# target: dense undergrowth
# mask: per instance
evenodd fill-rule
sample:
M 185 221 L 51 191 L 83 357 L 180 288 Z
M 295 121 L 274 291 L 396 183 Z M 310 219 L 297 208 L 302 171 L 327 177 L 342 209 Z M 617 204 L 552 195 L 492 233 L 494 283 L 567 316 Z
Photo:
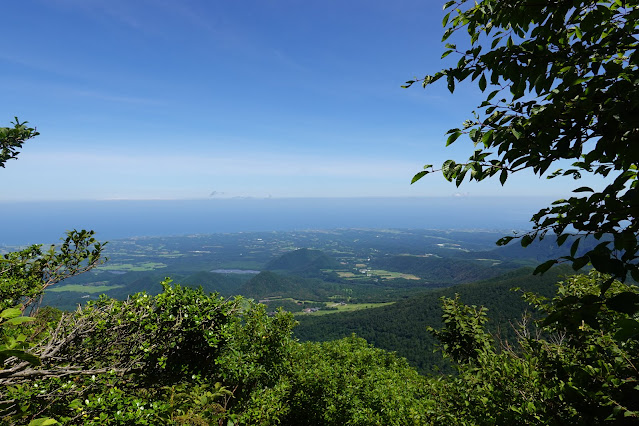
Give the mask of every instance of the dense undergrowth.
M 228 299 L 166 282 L 162 293 L 153 297 L 140 292 L 124 301 L 103 298 L 69 314 L 44 309 L 29 323 L 6 319 L 2 325 L 3 349 L 23 350 L 31 359 L 6 352 L 0 376 L 2 424 L 54 424 L 206 424 L 360 424 L 408 425 L 413 424 L 580 424 L 605 422 L 634 423 L 638 420 L 637 346 L 632 317 L 622 311 L 639 299 L 637 288 L 615 282 L 602 298 L 599 285 L 607 278 L 594 272 L 565 279 L 552 300 L 528 294 L 528 298 L 546 318 L 537 326 L 524 318 L 515 342 L 498 341 L 484 329 L 488 318 L 485 308 L 463 305 L 458 298 L 443 298 L 443 328 L 431 331 L 455 366 L 456 373 L 422 376 L 397 354 L 377 349 L 355 336 L 324 343 L 301 343 L 290 337 L 295 323 L 291 314 L 281 312 L 269 317 L 263 306 L 240 297 Z

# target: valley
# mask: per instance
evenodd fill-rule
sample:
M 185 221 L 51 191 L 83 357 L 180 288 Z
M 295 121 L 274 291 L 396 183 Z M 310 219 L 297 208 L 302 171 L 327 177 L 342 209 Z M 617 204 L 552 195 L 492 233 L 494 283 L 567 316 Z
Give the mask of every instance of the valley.
M 245 233 L 153 237 L 140 237 L 109 241 L 104 252 L 109 261 L 92 272 L 66 280 L 47 292 L 44 303 L 64 309 L 74 309 L 77 304 L 96 298 L 103 292 L 112 297 L 123 298 L 140 290 L 154 294 L 160 291 L 159 283 L 165 276 L 187 286 L 202 286 L 206 291 L 219 293 L 227 297 L 239 294 L 256 299 L 271 297 L 290 297 L 318 302 L 380 303 L 399 300 L 412 294 L 480 279 L 487 279 L 517 268 L 536 264 L 537 259 L 508 256 L 509 247 L 497 248 L 494 243 L 504 232 L 495 231 L 423 230 L 395 230 L 344 229 L 339 230 Z
M 286 232 L 243 233 L 130 238 L 107 242 L 108 262 L 92 271 L 61 282 L 46 291 L 42 304 L 70 311 L 90 300 L 97 300 L 101 294 L 122 300 L 139 291 L 154 295 L 163 291 L 160 282 L 168 277 L 180 285 L 196 288 L 228 298 L 240 295 L 265 305 L 266 312 L 272 316 L 279 310 L 291 312 L 298 324 L 293 333 L 300 341 L 331 341 L 356 334 L 379 348 L 396 352 L 422 373 L 430 373 L 449 368 L 446 360 L 434 352 L 436 342 L 426 327 L 441 327 L 441 297 L 453 297 L 458 293 L 464 302 L 488 307 L 491 312 L 490 330 L 508 338 L 514 338 L 513 326 L 528 308 L 518 292 L 509 291 L 514 287 L 548 296 L 554 293 L 557 281 L 574 272 L 568 267 L 557 267 L 542 276 L 532 276 L 533 267 L 550 257 L 561 255 L 552 239 L 537 242 L 524 250 L 516 243 L 497 248 L 495 241 L 504 235 L 504 231 L 339 229 Z

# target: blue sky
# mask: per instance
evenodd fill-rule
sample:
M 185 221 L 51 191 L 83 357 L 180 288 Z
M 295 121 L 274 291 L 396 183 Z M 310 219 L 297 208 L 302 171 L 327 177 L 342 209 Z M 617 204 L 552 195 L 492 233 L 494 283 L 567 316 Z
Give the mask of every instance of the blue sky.
M 37 127 L 42 135 L 26 144 L 19 160 L 9 162 L 1 172 L 0 200 L 133 199 L 194 199 L 216 197 L 291 197 L 486 196 L 564 196 L 574 182 L 546 181 L 530 174 L 512 177 L 503 189 L 496 181 L 467 184 L 458 189 L 440 176 L 429 176 L 418 184 L 409 185 L 410 179 L 426 163 L 438 164 L 449 158 L 463 160 L 473 151 L 472 143 L 461 140 L 445 150 L 445 131 L 462 123 L 481 100 L 479 90 L 462 84 L 452 96 L 443 85 L 423 88 L 400 89 L 406 80 L 437 71 L 447 63 L 441 60 L 442 3 L 435 1 L 300 1 L 278 0 L 217 1 L 199 0 L 21 0 L 3 4 L 4 19 L 0 32 L 5 43 L 0 56 L 0 125 L 7 126 L 15 115 Z

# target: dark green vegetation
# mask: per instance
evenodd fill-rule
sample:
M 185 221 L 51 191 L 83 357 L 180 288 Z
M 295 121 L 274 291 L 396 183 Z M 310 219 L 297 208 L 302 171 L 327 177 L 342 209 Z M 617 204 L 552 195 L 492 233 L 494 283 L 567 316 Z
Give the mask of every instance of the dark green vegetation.
M 584 175 L 608 177 L 600 191 L 583 185 L 575 189 L 572 197 L 556 201 L 533 216 L 533 229 L 529 232 L 501 239 L 502 245 L 518 237 L 524 247 L 537 238 L 542 239 L 550 231 L 557 235 L 560 246 L 570 236 L 577 236 L 570 253 L 544 263 L 538 271 L 546 270 L 558 262 L 570 262 L 577 269 L 590 262 L 599 270 L 623 279 L 629 274 L 639 281 L 638 244 L 639 221 L 636 213 L 639 209 L 638 167 L 639 149 L 639 61 L 637 27 L 639 20 L 639 3 L 635 0 L 582 0 L 559 2 L 540 2 L 536 0 L 519 0 L 514 2 L 453 0 L 446 3 L 443 24 L 446 29 L 442 41 L 450 41 L 442 58 L 451 54 L 459 56 L 456 65 L 420 79 L 408 81 L 405 88 L 419 81 L 426 87 L 444 77 L 452 94 L 458 81 L 477 80 L 480 89 L 489 93 L 470 119 L 464 122 L 463 127 L 449 130 L 447 145 L 454 143 L 462 134 L 467 134 L 476 148 L 466 162 L 447 160 L 440 169 L 446 179 L 460 185 L 466 177 L 477 182 L 497 175 L 503 185 L 510 174 L 525 170 L 532 171 L 541 177 L 553 166 L 564 167 L 566 160 L 573 162 L 567 170 L 558 169 L 547 178 L 569 177 L 578 180 Z M 607 234 L 614 234 L 614 241 L 596 245 L 580 256 L 576 252 L 580 239 L 589 234 L 599 240 Z M 414 177 L 413 182 L 436 170 L 429 164 Z
M 291 276 L 281 275 L 268 271 L 264 271 L 252 278 L 236 291 L 237 293 L 253 298 L 292 297 L 299 299 L 310 299 L 318 301 L 327 300 L 334 295 L 339 294 L 341 287 L 335 284 L 326 283 L 320 280 Z
M 524 268 L 493 279 L 476 283 L 460 285 L 415 296 L 388 306 L 335 315 L 314 316 L 310 315 L 297 317 L 300 323 L 293 332 L 300 340 L 328 341 L 349 336 L 353 333 L 377 347 L 392 351 L 405 358 L 422 373 L 433 373 L 449 364 L 442 359 L 441 354 L 434 351 L 438 342 L 426 328 L 430 327 L 441 328 L 441 297 L 454 298 L 457 293 L 463 303 L 485 307 L 489 310 L 492 320 L 489 324 L 489 331 L 503 339 L 515 340 L 513 325 L 520 321 L 524 313 L 532 308 L 522 299 L 522 290 L 550 297 L 555 293 L 557 282 L 566 274 L 572 273 L 566 266 L 541 276 L 532 276 L 533 268 Z M 510 291 L 519 287 L 521 291 Z
M 2 329 L 5 346 L 21 340 L 22 357 L 5 351 L 0 378 L 2 389 L 0 411 L 3 424 L 88 424 L 291 424 L 393 424 L 583 424 L 607 421 L 634 423 L 637 409 L 636 373 L 637 341 L 619 333 L 618 323 L 630 318 L 618 309 L 624 300 L 639 301 L 638 289 L 613 281 L 604 306 L 581 323 L 576 312 L 565 312 L 571 298 L 597 297 L 606 278 L 594 272 L 590 275 L 567 279 L 552 300 L 535 295 L 528 296 L 545 320 L 540 330 L 530 321 L 518 325 L 513 340 L 496 339 L 485 331 L 485 309 L 465 306 L 456 298 L 444 298 L 443 328 L 433 331 L 458 370 L 457 375 L 422 376 L 396 354 L 372 347 L 361 338 L 351 337 L 324 343 L 297 343 L 291 335 L 295 320 L 283 311 L 269 317 L 264 306 L 239 297 L 227 299 L 164 282 L 158 296 L 139 293 L 123 302 L 103 297 L 70 314 L 43 309 L 28 322 L 10 309 L 2 311 Z M 510 303 L 503 290 L 510 282 L 476 284 L 477 289 L 458 287 L 469 298 L 486 299 L 476 294 L 485 290 Z M 546 283 L 536 280 L 529 288 L 548 290 Z M 409 322 L 397 330 L 399 334 L 417 325 Z M 515 273 L 509 279 L 521 283 Z
M 310 276 L 312 277 L 321 276 L 322 270 L 331 270 L 342 269 L 339 262 L 319 250 L 312 250 L 307 248 L 304 248 L 283 254 L 282 256 L 269 262 L 265 265 L 264 269 L 272 271 L 278 271 L 292 274 L 300 276 Z

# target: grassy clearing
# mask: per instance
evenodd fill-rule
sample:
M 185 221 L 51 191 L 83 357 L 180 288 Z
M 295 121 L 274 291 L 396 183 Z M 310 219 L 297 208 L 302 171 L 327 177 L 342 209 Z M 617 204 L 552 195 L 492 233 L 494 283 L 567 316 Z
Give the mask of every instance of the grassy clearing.
M 103 293 L 109 290 L 124 287 L 119 285 L 95 285 L 67 284 L 69 285 L 55 286 L 48 289 L 47 288 L 47 292 L 74 292 L 94 294 L 95 293 Z
M 384 279 L 396 279 L 398 278 L 412 280 L 419 280 L 420 278 L 414 275 L 410 274 L 401 273 L 382 270 L 371 270 L 369 274 L 374 275 Z
M 119 271 L 136 272 L 151 271 L 157 269 L 165 268 L 167 265 L 163 263 L 155 262 L 143 262 L 135 265 L 130 263 L 124 264 L 112 264 L 104 266 L 99 267 L 98 269 L 106 271 Z
M 332 271 L 337 273 L 340 278 L 346 279 L 350 281 L 359 280 L 369 280 L 373 278 L 377 278 L 389 280 L 395 279 L 420 280 L 418 276 L 412 274 L 408 274 L 383 270 L 368 270 L 367 274 L 358 273 L 347 271 Z
M 311 313 L 297 313 L 294 315 L 326 315 L 343 312 L 347 312 L 365 309 L 376 308 L 393 304 L 396 302 L 373 303 L 350 304 L 346 304 L 342 305 L 331 302 L 327 302 L 326 305 L 328 307 L 334 307 L 338 310 L 321 310 Z

